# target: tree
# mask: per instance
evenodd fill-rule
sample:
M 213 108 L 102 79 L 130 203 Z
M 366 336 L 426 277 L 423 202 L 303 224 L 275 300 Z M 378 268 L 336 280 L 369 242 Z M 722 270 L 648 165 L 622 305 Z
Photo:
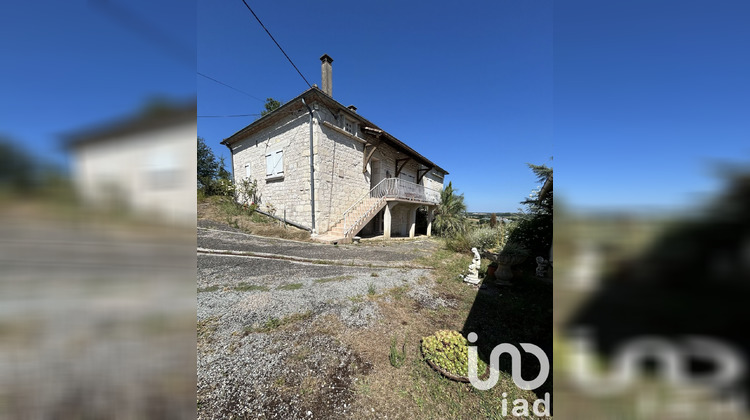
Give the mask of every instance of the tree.
M 280 102 L 273 99 L 273 98 L 269 97 L 268 99 L 267 97 L 265 104 L 264 103 L 265 110 L 261 111 L 261 116 L 264 116 L 274 111 L 280 107 L 281 103 Z
M 537 255 L 548 259 L 552 245 L 553 229 L 553 194 L 552 189 L 553 169 L 543 165 L 527 164 L 537 177 L 537 181 L 543 185 L 534 189 L 528 198 L 521 202 L 527 207 L 523 218 L 510 234 L 508 241 L 519 244 L 529 250 L 532 256 L 526 263 L 529 267 L 534 266 L 534 259 Z
M 223 180 L 231 181 L 231 175 L 229 171 L 227 171 L 225 164 L 224 156 L 221 156 L 219 161 L 217 175 L 218 179 Z
M 553 206 L 553 193 L 552 189 L 553 177 L 553 169 L 543 165 L 527 164 L 537 178 L 537 182 L 542 184 L 539 190 L 534 190 L 530 196 L 520 203 L 527 206 L 527 212 L 530 214 L 552 214 Z
M 197 175 L 198 187 L 204 189 L 210 186 L 217 175 L 219 170 L 219 165 L 213 152 L 202 137 L 197 137 Z
M 463 233 L 465 229 L 466 211 L 466 207 L 463 194 L 457 194 L 452 185 L 452 181 L 446 186 L 441 193 L 441 202 L 438 206 L 435 219 L 435 226 L 437 231 L 444 236 L 451 236 L 459 233 Z
M 9 139 L 2 137 L 0 140 L 0 188 L 7 188 L 17 193 L 27 193 L 37 186 L 35 178 L 38 168 L 36 163 L 27 152 Z
M 495 228 L 497 224 L 497 217 L 495 213 L 492 213 L 489 223 L 489 224 L 491 228 Z

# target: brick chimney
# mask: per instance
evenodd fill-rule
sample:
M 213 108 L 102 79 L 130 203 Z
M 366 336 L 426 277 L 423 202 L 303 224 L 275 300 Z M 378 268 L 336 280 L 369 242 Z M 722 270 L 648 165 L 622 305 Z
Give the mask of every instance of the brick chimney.
M 320 59 L 322 63 L 321 67 L 322 77 L 322 91 L 328 95 L 332 97 L 332 65 L 333 59 L 325 53 Z

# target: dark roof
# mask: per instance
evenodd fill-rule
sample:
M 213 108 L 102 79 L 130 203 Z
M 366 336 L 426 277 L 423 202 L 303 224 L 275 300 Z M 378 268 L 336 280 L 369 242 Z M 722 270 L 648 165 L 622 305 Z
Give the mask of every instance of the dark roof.
M 439 170 L 445 174 L 448 174 L 448 172 L 413 149 L 395 137 L 360 115 L 342 104 L 338 102 L 318 88 L 314 86 L 272 112 L 265 115 L 222 141 L 221 143 L 227 146 L 248 136 L 260 129 L 268 126 L 288 113 L 288 112 L 303 106 L 300 100 L 305 99 L 309 105 L 313 100 L 317 100 L 330 110 L 334 108 L 338 109 L 351 118 L 359 121 L 363 131 L 373 131 L 382 136 L 386 142 L 410 155 L 418 162 L 426 166 L 434 168 Z
M 78 131 L 61 135 L 66 148 L 76 148 L 88 144 L 111 140 L 122 136 L 155 130 L 176 125 L 197 121 L 197 105 L 194 100 L 189 103 L 182 105 L 164 105 L 145 112 L 128 116 Z

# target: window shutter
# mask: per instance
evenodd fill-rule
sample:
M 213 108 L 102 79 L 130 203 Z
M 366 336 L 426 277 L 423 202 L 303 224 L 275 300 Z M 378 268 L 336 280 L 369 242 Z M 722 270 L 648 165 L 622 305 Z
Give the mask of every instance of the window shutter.
M 269 177 L 273 175 L 274 167 L 274 159 L 272 154 L 268 154 L 267 156 L 266 154 L 266 176 Z
M 275 174 L 278 175 L 283 175 L 284 172 L 283 167 L 283 152 L 284 151 L 280 150 L 276 152 Z

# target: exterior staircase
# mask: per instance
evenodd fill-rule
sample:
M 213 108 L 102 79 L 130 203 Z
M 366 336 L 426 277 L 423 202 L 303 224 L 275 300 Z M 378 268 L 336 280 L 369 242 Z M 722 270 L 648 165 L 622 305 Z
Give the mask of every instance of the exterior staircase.
M 359 201 L 347 212 L 345 216 L 325 233 L 314 238 L 317 241 L 327 243 L 339 243 L 343 244 L 352 242 L 353 238 L 387 203 L 385 197 L 376 198 L 368 196 Z
M 340 220 L 326 232 L 313 238 L 317 241 L 326 243 L 341 244 L 351 243 L 355 235 L 374 217 L 383 209 L 389 200 L 396 200 L 430 204 L 438 204 L 441 192 L 428 189 L 420 185 L 394 178 L 388 178 L 383 180 L 346 210 Z

